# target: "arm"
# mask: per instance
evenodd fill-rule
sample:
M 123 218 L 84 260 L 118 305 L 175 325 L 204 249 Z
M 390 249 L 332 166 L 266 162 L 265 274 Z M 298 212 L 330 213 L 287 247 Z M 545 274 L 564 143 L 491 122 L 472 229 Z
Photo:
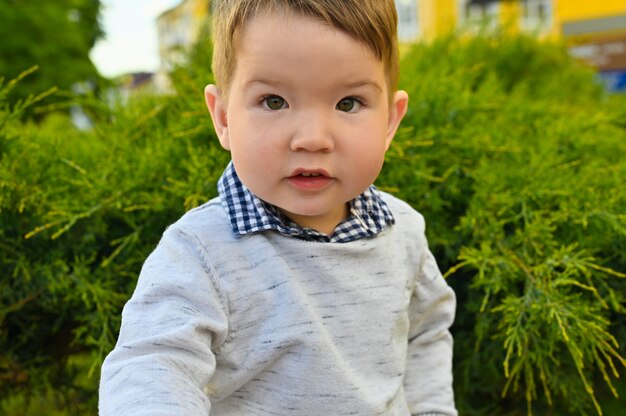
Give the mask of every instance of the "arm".
M 453 324 L 456 304 L 454 293 L 442 277 L 435 260 L 428 247 L 424 236 L 423 243 L 424 247 L 419 276 L 409 306 L 409 315 L 410 323 L 406 373 L 404 382 L 408 405 L 413 415 L 428 416 L 456 416 L 452 383 L 452 338 L 448 328 Z
M 225 340 L 227 328 L 226 300 L 222 298 L 213 271 L 205 260 L 205 253 L 194 235 L 172 227 L 166 233 L 156 249 L 146 260 L 133 295 L 124 308 L 119 338 L 116 346 L 103 363 L 100 384 L 99 416 L 147 415 L 156 416 L 176 416 L 208 414 L 211 406 L 204 389 L 215 369 L 215 357 L 211 351 Z

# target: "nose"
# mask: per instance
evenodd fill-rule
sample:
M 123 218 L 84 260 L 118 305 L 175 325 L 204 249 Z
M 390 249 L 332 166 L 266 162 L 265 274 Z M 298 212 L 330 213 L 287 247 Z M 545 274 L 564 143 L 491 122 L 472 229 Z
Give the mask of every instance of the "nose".
M 295 131 L 291 140 L 290 147 L 292 151 L 324 152 L 325 153 L 334 151 L 335 142 L 331 130 L 331 121 L 329 116 L 320 113 L 306 112 L 296 120 Z

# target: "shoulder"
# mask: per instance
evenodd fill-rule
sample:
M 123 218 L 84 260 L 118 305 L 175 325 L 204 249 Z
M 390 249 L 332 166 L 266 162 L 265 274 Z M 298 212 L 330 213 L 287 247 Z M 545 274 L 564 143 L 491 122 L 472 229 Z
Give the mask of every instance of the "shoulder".
M 204 242 L 213 240 L 220 241 L 226 240 L 234 238 L 229 218 L 223 206 L 219 197 L 217 197 L 201 205 L 188 211 L 177 221 L 168 227 L 166 234 L 177 231 L 186 234 L 195 236 L 199 241 Z
M 416 210 L 410 205 L 404 201 L 388 193 L 378 190 L 382 198 L 389 207 L 390 210 L 393 215 L 396 222 L 401 228 L 405 228 L 414 231 L 419 230 L 420 234 L 424 232 L 425 222 L 423 215 Z

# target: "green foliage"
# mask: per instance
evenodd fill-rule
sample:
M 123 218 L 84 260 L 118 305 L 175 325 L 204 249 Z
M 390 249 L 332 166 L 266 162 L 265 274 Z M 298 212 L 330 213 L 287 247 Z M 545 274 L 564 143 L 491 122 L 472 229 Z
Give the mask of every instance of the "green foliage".
M 94 414 L 99 364 L 117 336 L 121 308 L 133 288 L 141 265 L 160 237 L 163 230 L 186 210 L 214 196 L 216 181 L 227 161 L 227 154 L 219 149 L 203 101 L 202 90 L 188 91 L 189 83 L 179 79 L 179 94 L 162 97 L 135 97 L 111 108 L 92 98 L 83 97 L 81 105 L 100 117 L 94 131 L 78 132 L 64 115 L 51 115 L 41 126 L 19 121 L 23 105 L 11 107 L 3 100 L 0 116 L 0 230 L 0 264 L 3 274 L 0 287 L 0 397 L 50 397 L 73 413 Z M 14 401 L 0 401 L 0 406 L 14 406 Z
M 392 150 L 379 184 L 394 190 L 426 215 L 430 242 L 459 297 L 458 318 L 454 328 L 456 344 L 455 357 L 456 393 L 462 414 L 505 414 L 527 402 L 528 413 L 547 414 L 546 405 L 557 414 L 602 413 L 595 392 L 616 392 L 612 380 L 624 372 L 623 326 L 626 268 L 626 194 L 622 191 L 626 168 L 622 160 L 626 152 L 625 97 L 607 97 L 593 81 L 593 73 L 574 64 L 560 45 L 540 43 L 529 37 L 499 35 L 468 39 L 450 38 L 412 48 L 403 62 L 401 83 L 411 97 L 411 110 Z
M 461 415 L 595 414 L 608 403 L 615 389 L 624 392 L 624 386 L 613 380 L 624 371 L 626 268 L 626 195 L 622 183 L 626 173 L 622 155 L 626 154 L 626 96 L 607 96 L 594 81 L 592 73 L 570 60 L 563 47 L 521 36 L 494 35 L 470 39 L 450 38 L 411 48 L 403 59 L 401 85 L 411 96 L 410 111 L 390 150 L 378 186 L 405 199 L 426 216 L 430 244 L 459 299 L 455 334 L 455 387 Z M 215 139 L 201 91 L 210 80 L 210 45 L 203 44 L 192 53 L 188 67 L 175 71 L 173 94 L 165 96 L 136 96 L 125 102 L 105 103 L 91 96 L 74 98 L 96 122 L 93 131 L 77 132 L 65 116 L 51 113 L 41 125 L 21 121 L 21 113 L 42 98 L 33 96 L 13 105 L 6 98 L 15 82 L 0 86 L 0 322 L 0 398 L 0 410 L 7 414 L 53 414 L 52 406 L 71 414 L 95 414 L 99 362 L 115 343 L 122 305 L 132 292 L 140 267 L 166 227 L 188 209 L 216 195 L 215 184 L 229 158 Z
M 100 0 L 65 0 L 47 1 L 23 0 L 2 0 L 0 4 L 0 40 L 0 77 L 11 80 L 28 68 L 38 66 L 40 70 L 17 84 L 8 98 L 13 102 L 23 100 L 31 94 L 37 94 L 53 86 L 67 91 L 77 82 L 96 81 L 99 77 L 98 72 L 90 60 L 89 52 L 99 37 L 103 34 L 98 21 L 100 6 Z M 55 100 L 53 96 L 47 103 Z

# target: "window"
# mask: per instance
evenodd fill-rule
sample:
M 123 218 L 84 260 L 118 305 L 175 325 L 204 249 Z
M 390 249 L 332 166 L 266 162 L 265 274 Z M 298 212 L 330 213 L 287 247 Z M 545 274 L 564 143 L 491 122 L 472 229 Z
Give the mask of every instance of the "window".
M 398 37 L 400 41 L 414 41 L 420 34 L 418 17 L 418 0 L 396 0 L 396 7 L 398 15 Z
M 481 27 L 494 28 L 498 25 L 499 5 L 497 1 L 483 0 L 459 0 L 459 9 L 460 13 L 459 20 L 460 25 L 469 28 Z
M 522 0 L 522 8 L 521 25 L 522 29 L 529 31 L 544 31 L 550 29 L 552 22 L 552 0 Z

